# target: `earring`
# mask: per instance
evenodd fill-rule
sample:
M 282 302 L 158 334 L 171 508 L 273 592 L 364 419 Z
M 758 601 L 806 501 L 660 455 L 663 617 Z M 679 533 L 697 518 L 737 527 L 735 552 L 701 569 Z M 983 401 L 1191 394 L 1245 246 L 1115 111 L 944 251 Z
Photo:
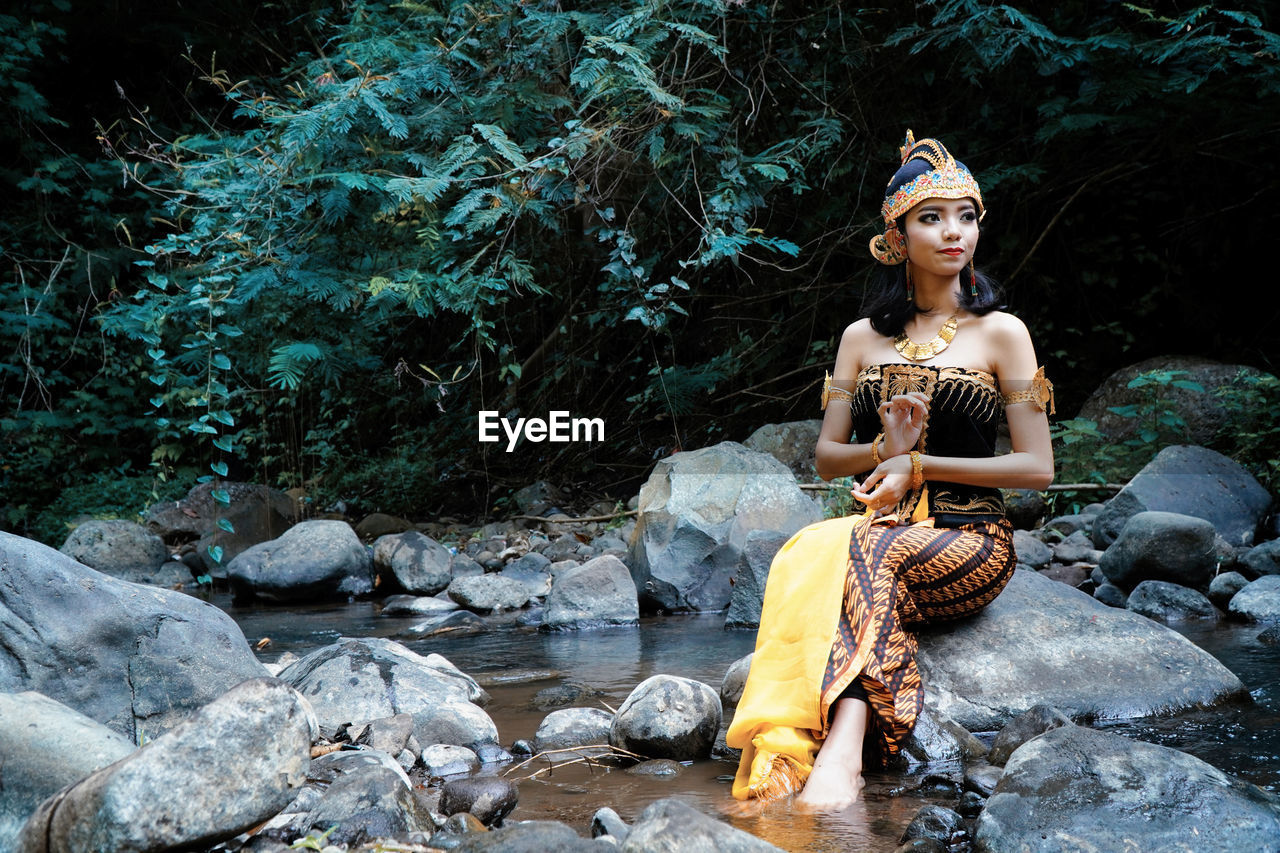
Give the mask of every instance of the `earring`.
M 909 261 L 905 263 L 906 282 L 906 302 L 912 302 L 914 298 L 914 285 L 911 277 L 910 266 L 910 262 Z
M 977 296 L 977 289 L 976 272 L 973 261 L 971 258 L 970 267 L 970 271 L 971 277 L 969 285 L 969 292 L 970 296 L 975 297 Z

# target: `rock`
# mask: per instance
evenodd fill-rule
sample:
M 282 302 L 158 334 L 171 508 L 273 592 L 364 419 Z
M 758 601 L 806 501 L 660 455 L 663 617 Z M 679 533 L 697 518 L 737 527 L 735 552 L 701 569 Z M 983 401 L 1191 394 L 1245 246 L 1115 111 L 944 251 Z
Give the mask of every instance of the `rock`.
M 264 486 L 228 481 L 217 483 L 211 481 L 195 486 L 182 500 L 153 505 L 146 513 L 146 523 L 170 545 L 197 540 L 194 551 L 206 572 L 218 577 L 225 577 L 225 567 L 234 558 L 254 545 L 277 538 L 300 519 L 295 502 L 285 493 Z M 219 505 L 211 495 L 215 488 L 225 491 L 230 501 L 229 505 Z M 212 547 L 222 548 L 221 563 L 213 560 L 209 552 Z M 234 530 L 230 532 L 217 526 L 219 520 L 228 521 Z
M 456 610 L 456 611 L 427 619 L 399 632 L 400 637 L 411 640 L 445 635 L 464 636 L 485 633 L 491 630 L 488 624 L 480 617 L 468 611 Z
M 773 531 L 789 537 L 801 528 L 822 518 L 817 503 L 802 493 L 787 467 L 767 454 L 758 453 L 732 442 L 723 442 L 710 448 L 678 453 L 659 461 L 641 490 L 639 519 L 632 540 L 632 574 L 643 601 L 670 611 L 713 611 L 727 608 L 730 598 L 730 579 L 736 571 L 747 536 L 752 530 Z
M 15 849 L 30 853 L 52 853 L 69 850 L 152 851 L 179 849 L 202 849 L 257 825 L 286 807 L 306 780 L 315 721 L 306 702 L 298 693 L 275 679 L 259 678 L 243 682 L 193 714 L 190 718 L 121 760 L 98 771 L 45 801 L 25 824 Z
M 458 853 L 601 853 L 601 843 L 580 837 L 574 829 L 563 823 L 556 821 L 533 820 L 519 822 L 483 833 L 473 833 L 463 836 L 458 844 L 451 848 Z M 432 847 L 440 844 L 438 835 L 432 837 Z
M 1070 717 L 1116 719 L 1162 715 L 1240 695 L 1243 688 L 1239 680 L 1218 661 L 1175 632 L 1128 611 L 1108 608 L 1083 593 L 1026 570 L 1017 570 L 1001 595 L 974 617 L 920 634 L 918 659 L 927 690 L 926 703 L 970 731 L 994 730 L 1036 704 L 1050 704 Z
M 656 675 L 640 683 L 620 706 L 612 724 L 609 740 L 611 745 L 652 758 L 669 758 L 677 760 L 695 760 L 708 758 L 720 727 L 722 710 L 718 696 L 709 686 L 693 680 L 669 675 Z
M 1117 608 L 1126 608 L 1128 595 L 1121 588 L 1109 583 L 1103 583 L 1096 587 L 1092 594 L 1095 599 L 1104 604 L 1110 607 Z
M 726 672 L 722 684 L 720 694 L 722 706 L 736 706 L 742 695 L 747 677 L 749 673 L 753 654 L 749 654 L 733 663 Z
M 160 537 L 139 524 L 123 520 L 91 520 L 76 526 L 59 551 L 80 563 L 108 575 L 137 583 L 149 583 L 169 557 L 168 550 Z
M 1142 581 L 1129 595 L 1126 606 L 1129 610 L 1160 622 L 1170 622 L 1190 620 L 1218 620 L 1217 612 L 1210 600 L 1197 591 L 1175 584 L 1159 581 Z
M 563 496 L 558 488 L 546 480 L 539 480 L 518 490 L 512 495 L 512 499 L 520 514 L 529 515 L 544 515 L 547 511 L 563 501 Z
M 267 674 L 233 621 L 218 608 L 182 593 L 114 579 L 81 565 L 47 546 L 5 533 L 0 536 L 0 692 L 16 693 L 33 689 L 138 742 L 140 733 L 152 739 L 237 683 Z
M 607 753 L 613 717 L 611 713 L 595 708 L 569 708 L 551 712 L 541 721 L 534 738 L 535 752 L 542 752 L 591 746 L 604 746 L 605 749 L 580 753 L 593 755 Z
M 1081 529 L 1071 534 L 1053 547 L 1053 560 L 1060 563 L 1067 564 L 1086 562 L 1096 563 L 1100 552 L 1093 548 L 1093 544 L 1088 534 Z
M 497 741 L 497 727 L 482 709 L 473 703 L 488 698 L 480 687 L 439 655 L 419 656 L 398 643 L 383 639 L 368 638 L 344 641 L 317 649 L 280 673 L 280 678 L 296 687 L 310 700 L 325 731 L 333 731 L 344 723 L 359 723 L 401 713 L 410 714 L 414 720 L 414 736 L 420 744 L 443 743 L 466 746 Z
M 1089 533 L 1098 513 L 1081 514 L 1069 514 L 1055 517 L 1044 524 L 1042 530 L 1047 533 L 1057 532 L 1065 539 L 1078 532 Z
M 1227 610 L 1230 600 L 1235 594 L 1248 585 L 1249 581 L 1242 575 L 1237 572 L 1224 572 L 1214 577 L 1209 586 L 1208 597 L 1210 601 L 1223 610 Z
M 578 630 L 614 626 L 638 624 L 639 610 L 637 591 L 630 572 L 622 561 L 613 556 L 605 555 L 591 560 L 579 566 L 558 572 L 554 577 L 546 602 L 542 625 L 542 630 Z
M 369 593 L 374 589 L 370 555 L 349 525 L 342 521 L 317 520 L 302 522 L 289 529 L 277 539 L 253 545 L 227 564 L 227 576 L 237 599 L 259 598 L 275 603 L 323 600 L 340 600 Z
M 608 835 L 617 840 L 619 844 L 625 841 L 631 829 L 612 808 L 602 807 L 596 811 L 592 818 L 590 832 L 592 838 L 598 838 L 603 835 Z
M 1041 704 L 1033 707 L 1008 723 L 997 735 L 986 758 L 992 765 L 1003 766 L 1016 749 L 1030 739 L 1053 729 L 1072 724 L 1071 720 L 1052 706 Z
M 1007 517 L 1016 529 L 1032 529 L 1045 513 L 1046 505 L 1043 493 L 1029 489 L 1004 489 L 1002 493 Z
M 1084 566 L 1079 564 L 1071 565 L 1064 565 L 1053 563 L 1039 572 L 1043 576 L 1077 589 L 1089 579 L 1090 573 Z
M 399 714 L 374 720 L 355 728 L 351 743 L 366 746 L 390 756 L 397 756 L 406 746 L 413 734 L 414 720 L 409 714 Z
M 309 831 L 322 833 L 331 830 L 326 837 L 326 844 L 358 845 L 380 838 L 402 838 L 410 832 L 432 831 L 434 826 L 429 813 L 415 798 L 410 781 L 390 756 L 375 750 L 331 753 L 317 760 L 313 775 L 330 781 L 319 800 L 311 808 L 303 826 Z
M 1198 853 L 1275 849 L 1280 835 L 1280 807 L 1276 798 L 1189 755 L 1170 749 L 1076 726 L 1062 726 L 1026 743 L 1011 755 L 1001 781 L 976 822 L 975 851 L 1143 850 L 1194 850 Z
M 766 531 L 753 531 L 747 534 L 738 568 L 732 579 L 732 589 L 725 626 L 758 628 L 766 584 L 773 558 L 790 537 L 781 533 Z
M 439 809 L 445 816 L 463 812 L 470 813 L 487 826 L 501 823 L 502 819 L 514 809 L 518 801 L 519 795 L 517 786 L 508 779 L 496 777 L 474 777 L 447 781 L 443 786 Z
M 393 595 L 386 599 L 380 613 L 385 616 L 438 616 L 459 610 L 459 606 L 454 602 L 440 598 L 408 595 Z
M 437 744 L 428 747 L 422 751 L 421 760 L 428 777 L 443 777 L 474 772 L 479 769 L 481 763 L 474 751 L 461 746 L 442 744 Z
M 1098 566 L 1110 581 L 1121 588 L 1131 589 L 1143 580 L 1160 580 L 1192 587 L 1206 586 L 1216 570 L 1215 534 L 1212 525 L 1200 518 L 1168 512 L 1139 512 L 1130 517 L 1117 539 L 1104 553 Z
M 586 685 L 575 682 L 566 683 L 546 688 L 537 692 L 530 703 L 531 707 L 536 710 L 550 710 L 574 704 L 586 699 L 599 695 L 599 691 Z
M 547 595 L 551 587 L 552 579 L 550 569 L 551 561 L 541 553 L 530 552 L 506 564 L 499 575 L 525 584 L 529 598 L 540 598 Z
M 354 528 L 357 535 L 362 541 L 373 542 L 384 536 L 399 534 L 415 529 L 413 523 L 403 518 L 376 512 L 364 517 Z
M 1270 646 L 1280 646 L 1280 625 L 1273 625 L 1260 632 L 1256 638 L 1259 643 Z
M 1240 464 L 1227 457 L 1202 447 L 1188 446 L 1173 446 L 1165 448 L 1107 503 L 1093 525 L 1092 540 L 1097 548 L 1106 549 L 1114 542 L 1130 517 L 1144 511 L 1160 511 L 1194 516 L 1205 520 L 1232 545 L 1252 544 L 1255 530 L 1270 505 L 1270 495 Z
M 964 819 L 956 812 L 938 805 L 929 804 L 919 809 L 904 831 L 900 841 L 905 842 L 917 839 L 932 839 L 947 848 L 967 834 Z
M 758 428 L 743 442 L 743 446 L 753 451 L 769 454 L 786 466 L 801 480 L 812 480 L 816 474 L 815 463 L 816 444 L 821 427 L 821 418 L 777 424 L 767 424 Z
M 1033 568 L 1040 568 L 1048 565 L 1053 557 L 1053 552 L 1047 545 L 1024 530 L 1015 530 L 1013 534 L 1013 543 L 1018 563 Z
M 464 608 L 483 613 L 489 613 L 520 609 L 529 601 L 530 596 L 524 583 L 494 574 L 488 574 L 480 576 L 456 578 L 448 585 L 449 596 Z
M 949 849 L 934 839 L 930 838 L 917 838 L 906 842 L 895 848 L 893 853 L 946 853 Z
M 1240 561 L 1256 576 L 1272 574 L 1280 574 L 1280 540 L 1270 540 L 1247 550 Z
M 77 782 L 95 771 L 127 756 L 134 750 L 134 744 L 115 732 L 69 707 L 36 692 L 27 691 L 15 694 L 0 693 L 0 755 L 4 764 L 0 771 L 0 850 L 15 850 L 17 836 L 28 817 L 42 802 L 62 788 Z
M 967 730 L 926 702 L 911 733 L 903 744 L 898 755 L 886 763 L 889 769 L 908 770 L 924 765 L 975 759 L 985 755 L 986 747 Z
M 710 817 L 677 799 L 661 799 L 647 806 L 634 823 L 620 849 L 620 853 L 651 853 L 656 850 L 670 853 L 782 853 L 781 849 L 751 834 Z
M 1003 774 L 1003 767 L 983 762 L 973 762 L 965 765 L 964 770 L 963 784 L 966 791 L 978 794 L 984 800 L 990 797 Z M 1007 760 L 1007 754 L 1001 760 Z
M 372 559 L 374 568 L 383 578 L 394 582 L 391 588 L 398 587 L 413 595 L 424 596 L 433 595 L 445 589 L 453 579 L 452 568 L 453 555 L 449 549 L 421 533 L 412 531 L 381 536 L 374 544 Z
M 471 577 L 483 575 L 485 571 L 484 567 L 466 554 L 460 552 L 453 555 L 450 566 L 451 573 L 453 578 Z
M 1231 615 L 1251 621 L 1265 622 L 1280 621 L 1280 575 L 1266 575 L 1250 583 L 1238 592 L 1230 601 L 1229 610 Z
M 513 755 L 495 742 L 477 743 L 473 748 L 482 764 L 481 765 L 507 763 L 513 760 Z
M 1142 423 L 1138 418 L 1123 416 L 1111 410 L 1116 407 L 1148 405 L 1151 393 L 1148 388 L 1128 386 L 1140 374 L 1155 370 L 1183 371 L 1175 379 L 1197 383 L 1203 390 L 1199 391 L 1170 384 L 1159 389 L 1161 411 L 1177 414 L 1185 422 L 1187 441 L 1201 445 L 1212 442 L 1222 429 L 1234 426 L 1239 419 L 1218 392 L 1233 385 L 1241 372 L 1257 378 L 1266 375 L 1252 367 L 1226 364 L 1195 356 L 1157 356 L 1120 369 L 1107 378 L 1084 403 L 1078 417 L 1096 421 L 1099 430 L 1117 444 L 1135 436 Z
M 684 771 L 684 767 L 680 762 L 667 759 L 648 759 L 627 768 L 624 772 L 630 775 L 663 778 L 671 778 L 681 775 Z

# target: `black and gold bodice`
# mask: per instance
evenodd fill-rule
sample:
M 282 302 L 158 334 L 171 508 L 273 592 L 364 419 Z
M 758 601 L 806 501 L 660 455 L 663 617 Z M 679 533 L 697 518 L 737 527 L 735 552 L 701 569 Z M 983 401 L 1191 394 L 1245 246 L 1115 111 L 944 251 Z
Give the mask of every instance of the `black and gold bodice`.
M 919 391 L 929 399 L 929 409 L 916 450 L 929 455 L 970 458 L 995 456 L 996 433 L 1003 410 L 1003 401 L 994 376 L 979 370 L 902 363 L 871 365 L 859 373 L 851 404 L 855 443 L 870 443 L 883 428 L 876 408 L 896 395 Z M 910 491 L 897 506 L 899 518 L 905 519 L 913 517 L 923 495 L 927 500 L 928 513 L 939 527 L 954 527 L 973 522 L 996 521 L 1004 516 L 1004 505 L 999 489 L 929 479 L 923 489 Z

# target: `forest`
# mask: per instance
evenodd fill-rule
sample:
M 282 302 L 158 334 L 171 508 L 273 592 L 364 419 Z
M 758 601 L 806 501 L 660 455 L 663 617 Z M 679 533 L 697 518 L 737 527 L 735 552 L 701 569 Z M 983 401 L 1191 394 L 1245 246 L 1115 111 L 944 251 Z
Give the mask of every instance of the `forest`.
M 1 160 L 0 165 L 0 527 L 58 545 L 78 514 L 125 515 L 214 477 L 303 490 L 314 506 L 425 517 L 482 518 L 508 509 L 511 491 L 545 477 L 586 503 L 631 497 L 659 457 L 729 439 L 739 441 L 761 424 L 818 417 L 819 386 L 876 266 L 866 251 L 905 130 L 944 140 L 978 175 L 988 208 L 979 260 L 1032 331 L 1058 394 L 1059 460 L 1066 480 L 1114 481 L 1133 463 L 1073 414 L 1113 370 L 1156 355 L 1202 356 L 1274 373 L 1280 305 L 1272 261 L 1280 184 L 1280 36 L 1274 3 L 924 0 L 859 7 L 823 0 L 520 0 L 193 2 L 87 4 L 40 0 L 0 15 Z M 1238 425 L 1215 448 L 1240 459 L 1275 493 L 1280 454 L 1276 383 L 1256 380 L 1237 389 Z M 605 422 L 603 441 L 480 443 L 476 416 L 485 410 L 513 420 L 560 411 Z M 1154 382 L 1145 444 L 1178 438 Z

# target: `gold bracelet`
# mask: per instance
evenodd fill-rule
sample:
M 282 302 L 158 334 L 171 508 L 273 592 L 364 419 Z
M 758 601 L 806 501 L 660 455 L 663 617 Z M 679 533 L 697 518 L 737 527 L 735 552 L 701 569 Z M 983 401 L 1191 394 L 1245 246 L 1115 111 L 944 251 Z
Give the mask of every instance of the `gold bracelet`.
M 917 490 L 921 488 L 924 482 L 923 463 L 921 454 L 917 451 L 911 451 L 910 456 L 912 471 L 910 486 L 911 490 Z
M 882 463 L 882 458 L 879 453 L 878 448 L 879 443 L 883 440 L 884 436 L 883 432 L 875 437 L 871 445 L 871 450 L 873 465 L 878 466 Z

